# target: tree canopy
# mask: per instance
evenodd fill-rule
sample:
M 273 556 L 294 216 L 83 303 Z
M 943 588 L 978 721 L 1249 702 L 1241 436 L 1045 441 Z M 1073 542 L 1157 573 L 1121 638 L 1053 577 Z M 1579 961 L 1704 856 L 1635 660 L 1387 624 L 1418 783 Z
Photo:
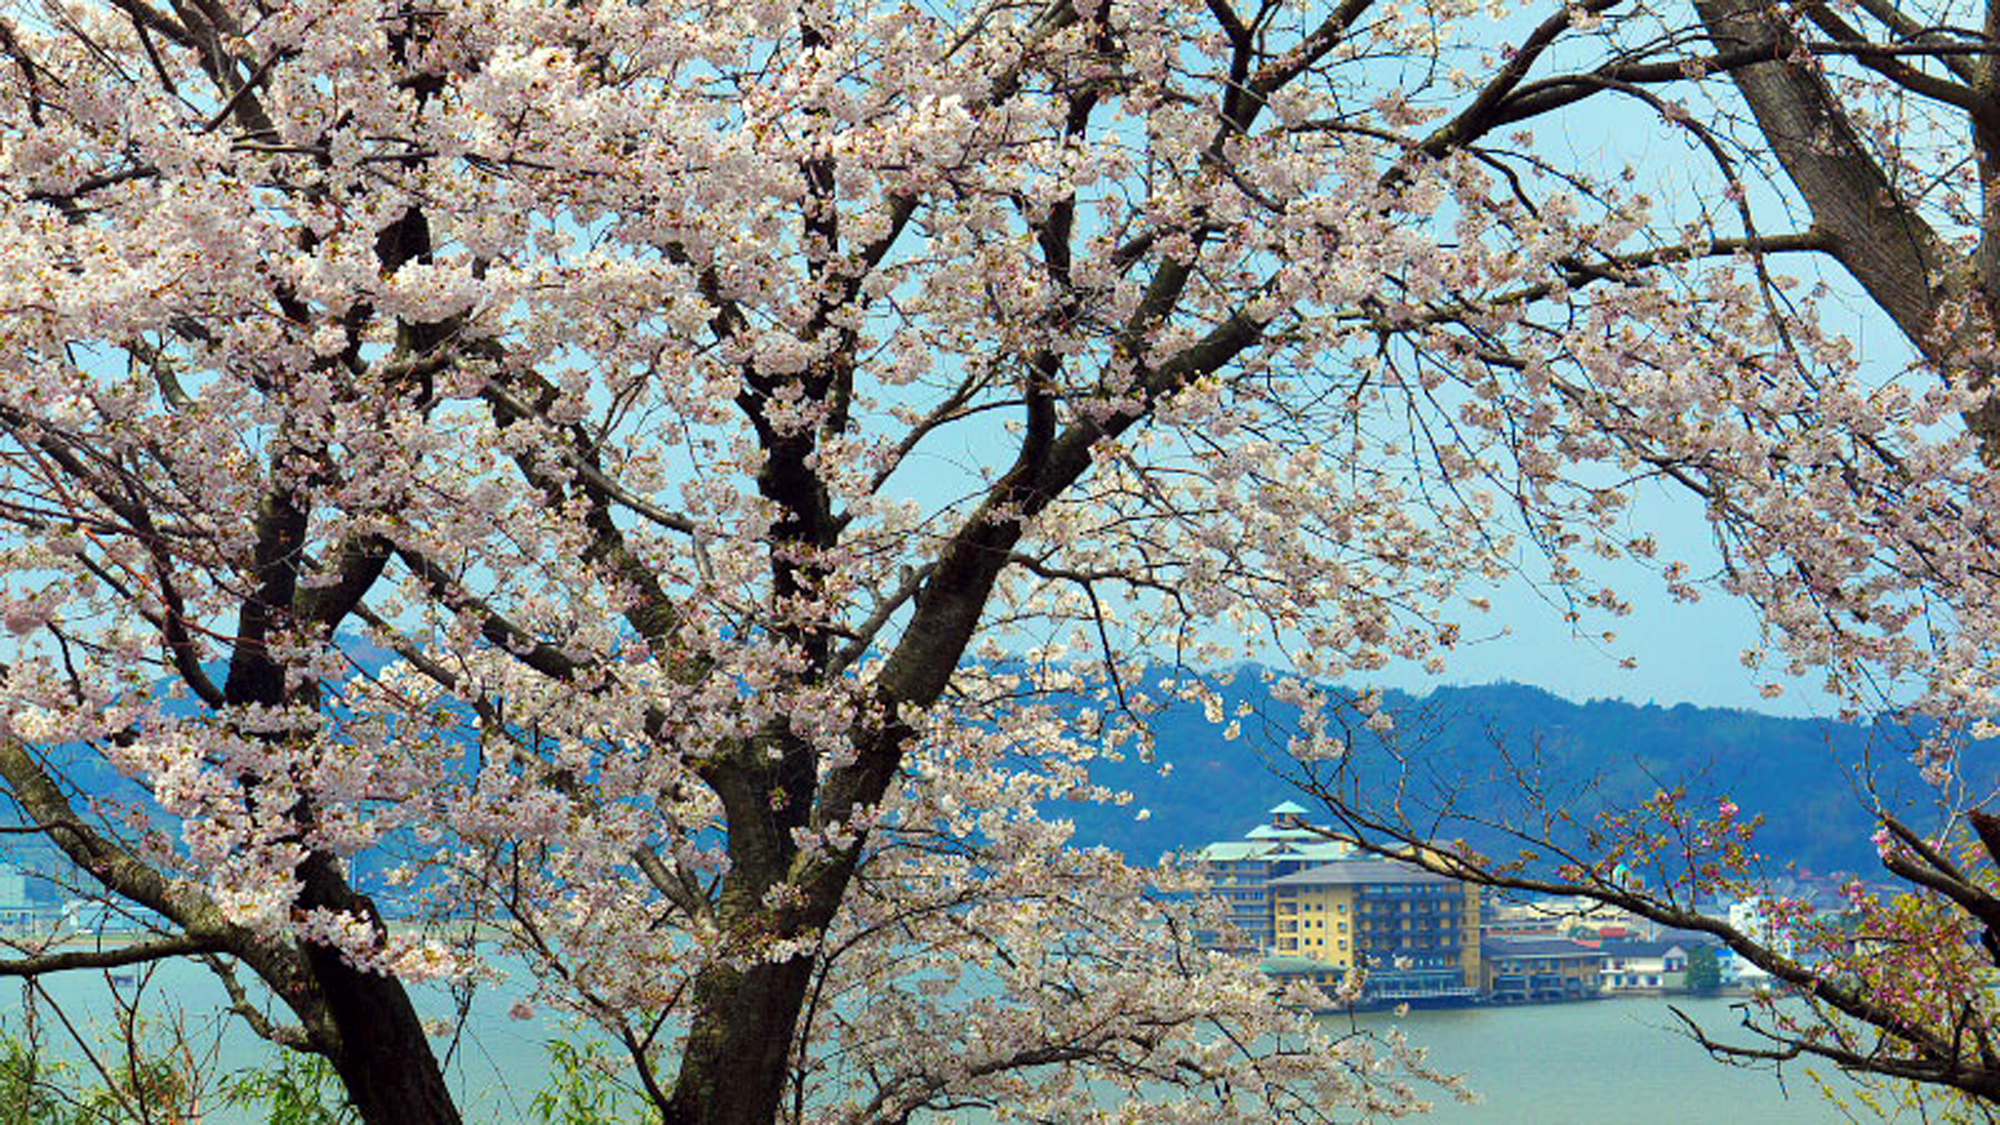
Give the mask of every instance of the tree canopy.
M 1093 796 L 1092 760 L 1154 753 L 1145 718 L 1167 693 L 1208 699 L 1200 680 L 1142 679 L 1147 663 L 1281 657 L 1305 763 L 1342 749 L 1314 678 L 1365 674 L 1399 661 L 1438 670 L 1481 625 L 1484 583 L 1527 571 L 1579 625 L 1616 618 L 1636 595 L 1595 580 L 1597 559 L 1655 566 L 1661 597 L 1699 597 L 1701 575 L 1627 515 L 1635 490 L 1661 483 L 1699 498 L 1725 560 L 1721 586 L 1761 607 L 1776 663 L 1823 670 L 1860 707 L 1885 683 L 1967 722 L 1991 710 L 1984 246 L 1963 248 L 1987 179 L 1916 129 L 1832 130 L 1780 116 L 1828 60 L 1853 60 L 1897 114 L 1965 103 L 1985 80 L 1956 33 L 1885 11 L 1886 45 L 1816 4 L 1766 20 L 1763 5 L 1186 2 L 686 3 L 352 0 L 19 1 L 0 8 L 0 574 L 0 775 L 25 821 L 158 932 L 119 952 L 31 951 L 0 966 L 15 975 L 189 955 L 280 1006 L 236 1005 L 262 1035 L 328 1059 L 364 1120 L 419 1125 L 459 1119 L 405 985 L 479 972 L 480 949 L 444 937 L 480 922 L 533 964 L 547 996 L 602 1024 L 664 1122 L 901 1121 L 939 1108 L 1125 1101 L 1128 1119 L 1315 1120 L 1406 1105 L 1415 1095 L 1360 1037 L 1330 1038 L 1272 996 L 1249 966 L 1195 950 L 1183 876 L 1074 850 L 1034 806 L 1050 794 Z M 1912 371 L 1869 369 L 1779 261 L 1813 251 L 1846 265 L 1919 347 Z M 1537 144 L 1538 122 L 1628 120 L 1700 162 L 1681 190 L 1659 169 Z M 1814 221 L 1761 223 L 1757 152 L 1793 174 Z M 88 801 L 65 771 L 99 757 L 144 787 L 132 802 Z M 1688 108 L 1735 76 L 1756 128 L 1715 129 Z M 1822 201 L 1808 166 L 1828 153 L 1874 166 L 1879 178 Z M 360 854 L 393 854 L 402 895 L 351 875 Z M 412 900 L 436 926 L 389 925 L 382 904 Z
M 1718 956 L 1714 949 L 1706 945 L 1698 945 L 1688 951 L 1685 985 L 1689 991 L 1698 994 L 1712 994 L 1719 991 L 1722 983 Z

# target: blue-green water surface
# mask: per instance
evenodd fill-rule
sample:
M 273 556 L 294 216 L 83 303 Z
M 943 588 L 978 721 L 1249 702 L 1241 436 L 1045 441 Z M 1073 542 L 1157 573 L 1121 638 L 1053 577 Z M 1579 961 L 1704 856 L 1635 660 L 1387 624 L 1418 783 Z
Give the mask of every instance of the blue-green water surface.
M 1740 1000 L 1675 997 L 1666 999 L 1626 998 L 1564 1004 L 1412 1011 L 1400 1017 L 1381 1012 L 1356 1017 L 1362 1028 L 1399 1027 L 1412 1043 L 1429 1049 L 1429 1062 L 1442 1071 L 1464 1074 L 1481 1100 L 1469 1106 L 1442 1100 L 1425 1120 L 1445 1125 L 1816 1125 L 1852 1120 L 1828 1099 L 1803 1063 L 1787 1064 L 1782 1071 L 1737 1068 L 1715 1062 L 1687 1033 L 1668 1005 L 1688 1013 L 1712 1038 L 1756 1047 L 1761 1043 L 1741 1028 Z M 1852 1097 L 1853 1084 L 1823 1067 L 1813 1067 L 1843 1097 Z
M 1826 1098 L 1804 1064 L 1789 1064 L 1782 1073 L 1728 1067 L 1711 1060 L 1675 1021 L 1668 1004 L 1679 1006 L 1714 1036 L 1745 1041 L 1734 999 L 1612 999 L 1565 1005 L 1487 1007 L 1325 1017 L 1339 1028 L 1400 1029 L 1440 1071 L 1464 1074 L 1480 1100 L 1462 1105 L 1442 1095 L 1424 1120 L 1446 1125 L 1819 1125 L 1852 1120 Z M 503 1125 L 534 1121 L 529 1102 L 551 1070 L 544 1041 L 573 1034 L 547 1012 L 525 1021 L 509 1017 L 509 1007 L 528 990 L 518 973 L 513 980 L 478 991 L 448 1071 L 468 1120 Z M 238 1024 L 215 1030 L 212 1015 L 224 997 L 212 978 L 197 966 L 169 963 L 145 982 L 146 1010 L 162 1014 L 176 1004 L 187 1013 L 190 1032 L 209 1029 L 213 1050 L 203 1058 L 204 1067 L 218 1073 L 249 1065 L 263 1055 L 263 1045 Z M 129 993 L 140 981 L 129 977 L 115 984 L 101 974 L 69 974 L 49 979 L 46 986 L 79 1029 L 102 1040 L 115 1038 L 113 987 Z M 18 1033 L 23 1008 L 20 984 L 0 981 L 0 1020 Z M 427 1015 L 447 1016 L 455 1002 L 439 990 L 422 990 L 418 1002 Z M 210 1106 L 202 1125 L 254 1125 L 255 1117 Z M 39 1023 L 60 1055 L 63 1035 L 44 1005 Z M 1853 1087 L 1835 1075 L 1835 1088 L 1850 1093 Z

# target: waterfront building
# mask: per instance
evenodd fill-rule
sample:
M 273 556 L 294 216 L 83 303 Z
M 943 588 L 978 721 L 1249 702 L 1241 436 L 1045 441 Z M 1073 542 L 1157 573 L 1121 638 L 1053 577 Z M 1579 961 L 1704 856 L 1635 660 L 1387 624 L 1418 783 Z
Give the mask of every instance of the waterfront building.
M 1796 958 L 1797 952 L 1793 935 L 1778 929 L 1770 924 L 1770 905 L 1762 898 L 1755 896 L 1732 902 L 1727 908 L 1726 919 L 1730 926 L 1785 958 Z M 1732 957 L 1725 966 L 1726 982 L 1729 986 L 1754 988 L 1771 987 L 1776 979 L 1762 968 Z
M 1350 858 L 1270 880 L 1275 954 L 1312 959 L 1344 973 L 1358 967 L 1367 969 L 1365 999 L 1386 1002 L 1475 998 L 1481 988 L 1480 899 L 1478 888 L 1400 861 L 1376 858 Z
M 1654 995 L 1669 991 L 1679 991 L 1684 987 L 1689 950 L 1699 943 L 1689 940 L 1656 940 L 1652 941 L 1604 941 L 1599 948 L 1603 956 L 1602 989 L 1606 995 L 1628 994 Z
M 1204 931 L 1197 936 L 1208 947 L 1262 955 L 1264 971 L 1277 982 L 1297 980 L 1326 987 L 1338 986 L 1356 968 L 1366 968 L 1365 999 L 1372 1002 L 1472 998 L 1480 988 L 1480 889 L 1409 863 L 1362 854 L 1306 822 L 1304 808 L 1288 801 L 1270 810 L 1269 819 L 1239 840 L 1216 842 L 1195 854 L 1228 918 L 1221 932 Z
M 1598 947 L 1567 939 L 1499 937 L 1488 936 L 1481 943 L 1484 990 L 1494 1002 L 1531 1002 L 1575 1000 L 1599 996 L 1605 956 Z
M 23 869 L 13 864 L 0 862 L 0 927 L 11 930 L 24 927 L 34 918 L 35 904 L 30 897 L 28 877 Z
M 1227 927 L 1222 931 L 1202 931 L 1197 936 L 1203 946 L 1249 952 L 1271 952 L 1276 946 L 1269 881 L 1320 864 L 1347 859 L 1353 854 L 1348 845 L 1328 839 L 1305 822 L 1306 809 L 1288 800 L 1269 810 L 1269 819 L 1238 840 L 1213 842 L 1195 853 L 1213 892 L 1227 908 Z

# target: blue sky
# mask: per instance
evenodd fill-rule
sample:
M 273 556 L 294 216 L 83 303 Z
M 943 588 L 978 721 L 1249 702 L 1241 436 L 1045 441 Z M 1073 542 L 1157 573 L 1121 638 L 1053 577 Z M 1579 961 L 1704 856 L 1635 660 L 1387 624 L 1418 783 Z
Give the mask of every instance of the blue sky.
M 1438 685 L 1511 681 L 1534 685 L 1576 701 L 1603 698 L 1670 705 L 1681 702 L 1799 716 L 1832 716 L 1840 705 L 1821 689 L 1822 672 L 1795 679 L 1782 675 L 1781 659 L 1753 672 L 1739 660 L 1743 650 L 1764 646 L 1754 608 L 1708 584 L 1699 604 L 1675 603 L 1666 596 L 1658 579 L 1640 567 L 1599 563 L 1588 581 L 1612 585 L 1633 604 L 1633 614 L 1622 619 L 1586 618 L 1580 632 L 1524 580 L 1493 588 L 1489 630 L 1478 632 L 1467 622 L 1468 637 L 1499 635 L 1459 647 L 1443 677 L 1428 677 L 1415 667 L 1392 669 L 1377 678 L 1380 684 L 1420 693 Z M 1595 98 L 1530 124 L 1538 152 L 1564 166 L 1604 174 L 1629 164 L 1665 215 L 1686 216 L 1705 209 L 1727 222 L 1730 213 L 1706 205 L 1721 199 L 1725 181 L 1685 131 L 1665 127 L 1652 112 L 1623 99 Z M 1866 372 L 1887 382 L 1905 373 L 1915 353 L 1890 321 L 1834 262 L 1817 255 L 1790 255 L 1774 261 L 1773 272 L 1825 285 L 1832 294 L 1823 302 L 1834 329 L 1856 341 Z M 1690 495 L 1652 487 L 1638 494 L 1628 516 L 1633 527 L 1656 535 L 1662 558 L 1682 558 L 1696 576 L 1714 576 L 1720 562 L 1699 502 Z M 1784 183 L 1763 178 L 1746 166 L 1742 169 L 1760 234 L 1806 230 L 1810 220 Z M 1661 96 L 1685 100 L 1696 120 L 1713 121 L 1719 112 L 1748 113 L 1725 83 L 1661 87 Z M 1778 699 L 1762 698 L 1760 687 L 1774 681 L 1786 689 Z M 1523 570 L 1536 574 L 1547 568 L 1536 559 L 1522 559 Z M 1607 645 L 1597 638 L 1605 628 L 1616 629 L 1617 639 Z M 1637 660 L 1636 668 L 1619 666 L 1625 656 Z

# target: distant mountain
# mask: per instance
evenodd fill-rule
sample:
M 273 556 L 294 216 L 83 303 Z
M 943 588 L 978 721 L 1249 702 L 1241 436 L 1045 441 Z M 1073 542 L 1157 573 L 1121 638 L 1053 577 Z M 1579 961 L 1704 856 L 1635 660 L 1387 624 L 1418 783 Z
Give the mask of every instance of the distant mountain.
M 1494 820 L 1529 814 L 1523 783 L 1586 824 L 1597 811 L 1629 807 L 1663 787 L 1686 786 L 1690 806 L 1709 816 L 1723 796 L 1766 820 L 1755 841 L 1773 874 L 1791 863 L 1810 870 L 1873 873 L 1879 868 L 1869 837 L 1875 828 L 1862 767 L 1872 766 L 1875 791 L 1885 806 L 1924 824 L 1926 791 L 1907 759 L 1917 735 L 1893 724 L 1859 725 L 1682 705 L 1667 707 L 1601 700 L 1575 704 L 1538 688 L 1506 684 L 1440 688 L 1421 698 L 1386 692 L 1384 705 L 1396 718 L 1396 731 L 1385 740 L 1356 728 L 1348 767 L 1355 791 L 1381 800 L 1401 777 L 1412 812 L 1424 813 L 1449 800 Z M 1297 713 L 1271 700 L 1254 669 L 1221 690 L 1231 709 L 1248 704 L 1241 738 L 1227 742 L 1195 705 L 1177 704 L 1156 718 L 1160 762 L 1171 763 L 1171 773 L 1133 761 L 1105 765 L 1094 777 L 1134 794 L 1125 809 L 1056 802 L 1043 811 L 1075 821 L 1079 843 L 1108 845 L 1145 864 L 1169 852 L 1242 836 L 1282 800 L 1308 801 L 1272 768 L 1288 764 L 1283 750 Z M 1434 835 L 1464 838 L 1492 854 L 1511 854 L 1520 847 L 1497 829 L 1444 821 Z
M 1574 704 L 1539 688 L 1502 683 L 1475 687 L 1443 687 L 1421 697 L 1385 692 L 1385 707 L 1396 719 L 1396 730 L 1386 740 L 1356 726 L 1348 769 L 1358 792 L 1383 797 L 1401 777 L 1417 813 L 1448 799 L 1497 819 L 1524 812 L 1521 778 L 1584 824 L 1599 810 L 1627 808 L 1662 787 L 1686 785 L 1691 805 L 1711 811 L 1722 796 L 1766 820 L 1755 841 L 1775 873 L 1787 863 L 1815 871 L 1877 872 L 1864 766 L 1870 766 L 1881 803 L 1924 825 L 1928 792 L 1907 760 L 1917 734 L 1892 724 L 1859 725 L 1681 705 L 1668 708 L 1602 700 Z M 1219 839 L 1238 839 L 1283 800 L 1312 803 L 1279 774 L 1297 712 L 1271 698 L 1259 669 L 1247 668 L 1216 688 L 1232 716 L 1242 711 L 1241 737 L 1228 742 L 1193 704 L 1173 704 L 1153 718 L 1159 749 L 1157 761 L 1104 763 L 1092 770 L 1093 781 L 1133 793 L 1128 807 L 1051 801 L 1043 814 L 1073 820 L 1078 843 L 1109 846 L 1142 864 Z M 80 791 L 101 798 L 140 800 L 144 789 L 83 748 L 65 746 L 53 755 Z M 1491 854 L 1510 854 L 1519 846 L 1491 828 L 1447 822 L 1433 835 L 1465 838 Z M 393 655 L 369 645 L 360 661 L 370 672 L 394 660 Z M 388 857 L 357 856 L 357 872 L 367 881 Z

